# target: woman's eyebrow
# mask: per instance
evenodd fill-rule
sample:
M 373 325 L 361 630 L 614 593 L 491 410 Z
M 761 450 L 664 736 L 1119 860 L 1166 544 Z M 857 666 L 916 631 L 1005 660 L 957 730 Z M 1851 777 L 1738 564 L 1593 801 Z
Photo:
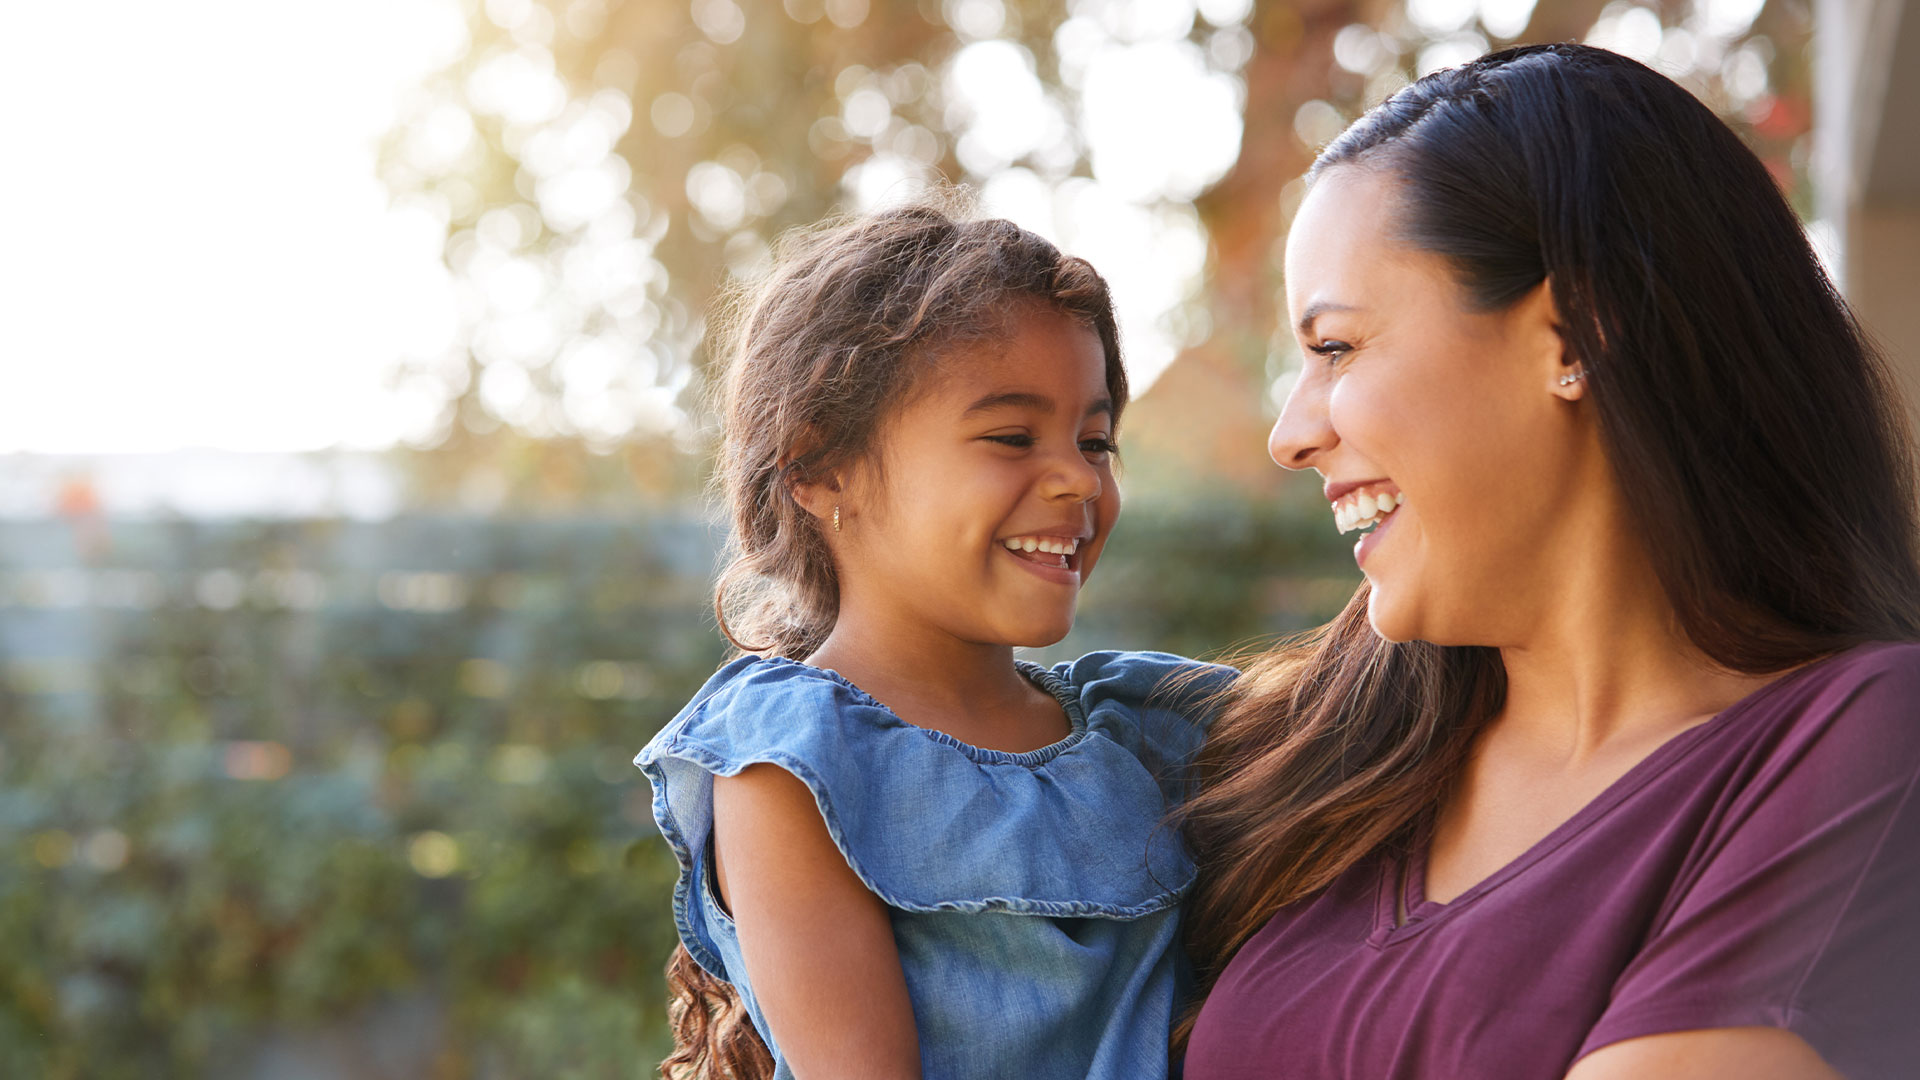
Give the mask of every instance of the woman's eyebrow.
M 1298 324 L 1299 333 L 1303 336 L 1310 335 L 1313 322 L 1321 315 L 1333 312 L 1351 312 L 1363 310 L 1357 307 L 1331 301 L 1317 300 L 1307 306 Z

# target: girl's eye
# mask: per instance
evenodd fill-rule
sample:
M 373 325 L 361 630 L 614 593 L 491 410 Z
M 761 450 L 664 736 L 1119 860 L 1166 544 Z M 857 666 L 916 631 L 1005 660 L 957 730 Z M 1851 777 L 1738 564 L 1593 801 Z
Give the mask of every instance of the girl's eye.
M 1082 452 L 1089 454 L 1109 455 L 1116 454 L 1119 448 L 1116 441 L 1110 437 L 1104 436 L 1099 436 L 1082 440 L 1081 445 Z
M 1007 435 L 1001 435 L 985 436 L 986 440 L 1008 446 L 1025 449 L 1031 447 L 1035 441 L 1033 435 L 1023 434 L 1011 434 Z
M 1344 354 L 1351 351 L 1352 346 L 1345 342 L 1334 340 L 1324 340 L 1307 346 L 1309 351 L 1326 358 L 1330 361 L 1339 359 Z

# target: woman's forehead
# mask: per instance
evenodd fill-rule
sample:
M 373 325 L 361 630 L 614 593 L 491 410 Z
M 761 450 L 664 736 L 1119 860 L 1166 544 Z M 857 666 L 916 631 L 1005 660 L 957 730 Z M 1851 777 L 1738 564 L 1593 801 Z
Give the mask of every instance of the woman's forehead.
M 1295 330 L 1304 330 L 1309 315 L 1320 312 L 1346 310 L 1399 311 L 1415 305 L 1424 297 L 1451 298 L 1457 286 L 1444 258 L 1409 246 L 1399 232 L 1400 180 L 1381 170 L 1343 165 L 1318 177 L 1295 217 L 1287 239 L 1285 277 L 1288 304 Z

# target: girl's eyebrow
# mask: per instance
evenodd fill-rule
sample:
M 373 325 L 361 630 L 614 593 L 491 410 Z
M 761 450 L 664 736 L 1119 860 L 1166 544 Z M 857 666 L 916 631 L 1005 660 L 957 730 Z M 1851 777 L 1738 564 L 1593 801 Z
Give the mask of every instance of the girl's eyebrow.
M 1047 396 L 1027 391 L 1007 391 L 988 395 L 977 400 L 962 412 L 963 417 L 1003 408 L 1020 408 L 1051 415 L 1056 409 L 1055 401 Z M 1113 416 L 1114 410 L 1111 398 L 1102 397 L 1091 404 L 1085 415 L 1089 417 L 1102 413 Z

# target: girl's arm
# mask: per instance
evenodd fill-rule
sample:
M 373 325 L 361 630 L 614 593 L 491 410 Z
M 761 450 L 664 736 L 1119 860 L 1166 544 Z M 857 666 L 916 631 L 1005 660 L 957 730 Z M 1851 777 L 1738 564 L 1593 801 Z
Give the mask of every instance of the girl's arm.
M 1566 1080 L 1711 1080 L 1736 1076 L 1748 1080 L 1842 1080 L 1801 1037 L 1777 1028 L 1745 1027 L 1676 1032 L 1627 1040 L 1598 1049 L 1577 1062 Z
M 860 881 L 830 837 L 811 792 L 796 776 L 772 764 L 755 764 L 733 777 L 716 777 L 713 790 L 716 869 L 721 898 L 733 916 L 750 984 L 782 1055 L 798 1079 L 898 1080 L 921 1077 L 917 1032 L 886 906 Z

